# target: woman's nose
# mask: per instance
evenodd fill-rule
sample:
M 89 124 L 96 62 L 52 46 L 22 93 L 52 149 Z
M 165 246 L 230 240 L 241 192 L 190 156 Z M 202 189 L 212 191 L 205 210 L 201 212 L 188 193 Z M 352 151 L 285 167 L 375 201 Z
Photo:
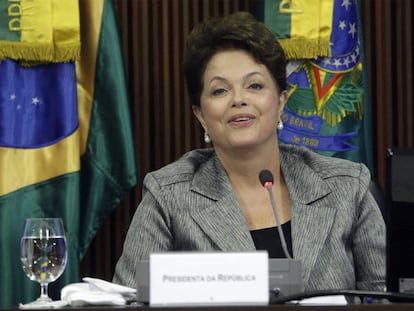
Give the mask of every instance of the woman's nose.
M 232 106 L 236 107 L 246 105 L 247 103 L 246 99 L 242 91 L 235 91 L 234 94 Z

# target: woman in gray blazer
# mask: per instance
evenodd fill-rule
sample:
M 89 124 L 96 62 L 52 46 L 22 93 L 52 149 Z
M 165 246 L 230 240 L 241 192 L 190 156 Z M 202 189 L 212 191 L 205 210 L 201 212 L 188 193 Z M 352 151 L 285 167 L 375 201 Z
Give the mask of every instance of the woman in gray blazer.
M 136 261 L 148 259 L 152 252 L 183 251 L 253 251 L 257 249 L 266 249 L 271 257 L 285 257 L 277 231 L 277 225 L 268 194 L 259 181 L 259 172 L 267 168 L 274 177 L 273 193 L 281 225 L 286 237 L 288 250 L 291 256 L 302 261 L 304 290 L 344 289 L 385 290 L 385 225 L 379 209 L 368 189 L 370 178 L 368 169 L 362 164 L 320 155 L 302 147 L 279 144 L 276 131 L 283 130 L 281 115 L 287 99 L 286 60 L 283 50 L 270 30 L 247 13 L 237 13 L 222 19 L 210 19 L 195 28 L 188 37 L 184 59 L 184 73 L 194 114 L 205 130 L 205 141 L 213 143 L 211 148 L 191 151 L 175 162 L 146 175 L 143 185 L 143 196 L 130 225 L 122 254 L 117 264 L 113 282 L 136 287 Z

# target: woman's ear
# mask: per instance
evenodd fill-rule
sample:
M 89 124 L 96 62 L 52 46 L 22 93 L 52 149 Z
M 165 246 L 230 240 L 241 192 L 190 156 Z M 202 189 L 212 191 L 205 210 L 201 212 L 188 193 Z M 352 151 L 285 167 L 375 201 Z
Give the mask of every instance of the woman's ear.
M 200 123 L 204 129 L 206 129 L 205 124 L 205 123 L 202 111 L 200 106 L 198 105 L 192 105 L 192 109 L 193 113 Z
M 282 115 L 283 111 L 284 108 L 287 102 L 288 96 L 288 92 L 285 90 L 281 92 L 279 96 L 279 114 Z

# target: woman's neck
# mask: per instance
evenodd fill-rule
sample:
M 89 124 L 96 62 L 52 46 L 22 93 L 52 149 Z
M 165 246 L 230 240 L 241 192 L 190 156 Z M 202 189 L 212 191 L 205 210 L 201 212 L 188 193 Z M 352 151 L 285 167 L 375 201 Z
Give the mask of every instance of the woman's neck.
M 270 148 L 259 150 L 239 150 L 231 152 L 223 152 L 220 150 L 216 150 L 217 155 L 221 162 L 230 180 L 233 185 L 237 184 L 240 186 L 244 185 L 249 186 L 260 185 L 259 180 L 259 174 L 263 169 L 267 169 L 273 174 L 275 183 L 280 182 L 280 162 L 278 145 L 276 144 Z

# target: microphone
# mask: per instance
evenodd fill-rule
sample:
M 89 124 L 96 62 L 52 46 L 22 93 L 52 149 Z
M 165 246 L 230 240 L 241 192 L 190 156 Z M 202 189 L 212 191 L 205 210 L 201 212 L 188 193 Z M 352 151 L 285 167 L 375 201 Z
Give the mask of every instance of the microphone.
M 274 179 L 272 173 L 268 170 L 264 169 L 266 170 L 262 170 L 259 174 L 259 179 L 264 188 L 266 188 L 268 191 L 273 211 L 277 224 L 278 233 L 280 238 L 282 247 L 285 255 L 287 259 L 288 258 L 291 259 L 291 257 L 288 250 L 287 251 L 287 246 L 284 234 L 282 230 L 278 214 L 276 208 L 276 206 L 272 190 L 273 184 Z

